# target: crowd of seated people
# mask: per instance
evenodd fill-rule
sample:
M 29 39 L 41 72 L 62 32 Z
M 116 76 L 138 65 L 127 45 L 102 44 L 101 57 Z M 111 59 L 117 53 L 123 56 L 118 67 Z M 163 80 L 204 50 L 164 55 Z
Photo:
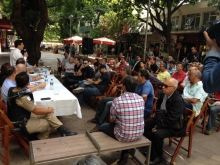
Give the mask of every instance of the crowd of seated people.
M 140 55 L 137 55 L 133 66 L 129 66 L 123 54 L 116 58 L 111 69 L 107 59 L 94 61 L 90 67 L 88 58 L 84 58 L 82 65 L 79 61 L 83 60 L 77 56 L 71 57 L 65 52 L 60 68 L 58 68 L 59 72 L 65 71 L 64 86 L 72 92 L 77 98 L 81 106 L 84 99 L 90 96 L 90 98 L 103 95 L 108 89 L 112 81 L 116 83 L 112 91 L 120 90 L 119 94 L 115 97 L 106 96 L 100 100 L 100 104 L 97 104 L 95 117 L 87 121 L 89 123 L 96 123 L 95 127 L 89 131 L 94 132 L 101 131 L 115 139 L 124 142 L 129 142 L 138 140 L 143 135 L 152 141 L 150 164 L 159 164 L 162 160 L 163 150 L 162 152 L 164 138 L 177 135 L 181 136 L 185 136 L 184 127 L 179 130 L 175 130 L 173 126 L 180 116 L 184 114 L 184 109 L 186 107 L 196 112 L 196 118 L 200 113 L 201 109 L 205 101 L 209 94 L 204 91 L 201 79 L 202 75 L 202 64 L 193 63 L 189 66 L 187 74 L 184 72 L 182 63 L 176 63 L 172 56 L 168 56 L 167 61 L 161 61 L 157 64 L 155 56 L 150 56 L 147 63 L 142 60 Z M 46 83 L 41 83 L 36 86 L 32 86 L 28 84 L 20 84 L 16 81 L 28 76 L 24 73 L 28 71 L 25 60 L 19 56 L 11 56 L 14 67 L 7 63 L 2 65 L 0 77 L 2 82 L 1 87 L 1 92 L 2 100 L 7 104 L 8 92 L 11 86 L 16 90 L 21 87 L 29 92 L 33 92 L 39 88 L 44 88 Z M 213 131 L 213 126 L 218 113 L 220 112 L 220 102 L 210 104 L 210 114 L 205 135 L 211 135 Z M 158 121 L 150 116 L 154 101 L 154 97 L 159 95 L 157 103 L 157 109 L 163 110 L 167 110 L 167 114 L 162 121 Z M 52 116 L 57 123 L 57 126 L 48 125 L 52 128 L 58 129 L 62 136 L 71 136 L 77 134 L 76 132 L 70 132 L 63 127 L 61 122 L 56 117 Z M 134 154 L 132 150 L 123 150 L 118 164 L 127 164 L 128 154 Z M 42 107 L 35 107 L 32 103 L 30 107 L 23 107 L 19 104 L 22 108 L 30 113 L 42 115 L 38 111 Z M 42 139 L 47 138 L 48 132 L 43 131 L 43 135 L 39 134 L 38 139 Z M 39 80 L 39 76 L 32 77 L 30 76 L 27 82 Z M 121 77 L 116 81 L 112 80 L 114 76 L 109 76 L 112 74 Z M 47 114 L 51 114 L 54 109 L 48 108 Z M 22 44 L 18 43 L 18 49 L 16 53 L 22 48 Z M 156 87 L 159 88 L 158 93 L 155 92 Z M 110 123 L 105 123 L 108 118 Z M 18 57 L 14 62 L 14 57 Z M 36 131 L 28 131 L 31 133 Z

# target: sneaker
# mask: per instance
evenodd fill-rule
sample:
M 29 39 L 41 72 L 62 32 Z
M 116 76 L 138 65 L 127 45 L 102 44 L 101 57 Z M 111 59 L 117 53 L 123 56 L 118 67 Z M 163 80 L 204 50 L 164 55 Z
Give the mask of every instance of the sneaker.
M 212 128 L 211 130 L 206 130 L 204 134 L 207 135 L 211 135 L 213 132 Z
M 73 93 L 76 94 L 74 93 L 79 93 L 84 91 L 84 88 L 83 87 L 79 87 L 77 88 L 72 90 Z
M 96 125 L 93 129 L 90 130 L 90 133 L 97 132 L 99 132 L 99 126 Z

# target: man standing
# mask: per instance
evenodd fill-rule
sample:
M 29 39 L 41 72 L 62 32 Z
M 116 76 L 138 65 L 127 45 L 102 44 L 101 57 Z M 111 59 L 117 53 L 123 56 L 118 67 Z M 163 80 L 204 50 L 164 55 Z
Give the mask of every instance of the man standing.
M 206 31 L 204 31 L 204 34 L 207 44 L 210 48 L 210 50 L 206 56 L 204 60 L 204 64 L 203 75 L 202 77 L 205 91 L 209 93 L 218 92 L 220 92 L 220 71 L 219 73 L 220 67 L 220 50 L 218 46 L 215 41 L 211 39 Z
M 195 117 L 197 117 L 198 116 L 200 112 L 202 107 L 205 100 L 208 95 L 204 90 L 203 88 L 203 84 L 201 80 L 201 72 L 197 69 L 191 69 L 190 67 L 188 74 L 188 78 L 190 82 L 190 83 L 187 84 L 184 89 L 183 92 L 182 96 L 185 102 L 186 107 L 194 111 L 196 111 Z
M 147 70 L 141 70 L 138 72 L 137 79 L 139 83 L 136 88 L 135 93 L 136 93 L 141 96 L 144 100 L 145 102 L 145 106 L 144 117 L 147 118 L 151 112 L 153 106 L 154 94 L 154 90 L 152 85 L 150 81 L 149 80 L 149 74 Z
M 160 68 L 159 67 L 160 71 L 157 76 L 157 77 L 161 82 L 165 82 L 167 79 L 171 77 L 169 72 L 167 72 L 166 68 L 166 64 L 165 63 L 161 63 Z
M 106 90 L 110 82 L 110 78 L 109 74 L 106 69 L 106 66 L 102 64 L 99 68 L 100 68 L 100 72 L 101 74 L 100 78 L 96 81 L 93 81 L 92 79 L 87 82 L 80 84 L 79 87 L 73 90 L 73 93 L 77 94 L 77 97 L 80 104 L 81 104 L 83 100 L 83 96 L 99 96 L 103 94 Z
M 186 76 L 186 74 L 183 70 L 183 64 L 182 63 L 178 63 L 177 66 L 177 72 L 173 73 L 172 78 L 174 78 L 178 81 L 178 85 L 177 90 L 178 91 L 181 93 L 183 92 L 183 89 L 180 85 L 184 80 Z
M 140 68 L 140 64 L 141 58 L 139 55 L 136 55 L 136 61 L 133 67 L 132 71 L 138 72 Z
M 72 48 L 71 56 L 74 57 L 76 52 L 76 47 L 73 43 Z
M 188 63 L 191 63 L 195 61 L 195 60 L 198 61 L 199 54 L 196 49 L 195 47 L 191 47 L 191 53 L 190 53 L 187 55 Z
M 22 58 L 23 58 L 23 54 L 22 56 L 21 51 L 22 49 L 23 51 L 24 45 L 22 40 L 16 40 L 14 43 L 15 49 L 10 52 L 10 64 L 11 66 L 15 66 L 16 64 L 17 59 Z
M 184 115 L 185 107 L 184 102 L 179 92 L 176 91 L 178 84 L 177 80 L 174 79 L 174 78 L 170 78 L 165 81 L 163 87 L 162 85 L 162 89 L 165 95 L 164 97 L 161 105 L 159 105 L 161 110 L 167 110 L 167 115 L 161 120 L 157 120 L 156 118 L 152 118 L 146 121 L 145 122 L 144 135 L 152 142 L 151 151 L 150 161 L 150 165 L 154 165 L 158 164 L 163 161 L 162 154 L 163 156 L 163 142 L 165 138 L 178 135 L 180 136 L 184 136 L 185 134 L 185 130 L 184 126 L 181 130 L 177 130 L 173 128 L 173 126 L 178 120 L 183 113 Z
M 152 56 L 151 56 L 149 60 L 149 63 L 148 64 L 150 68 L 154 75 L 155 73 L 156 75 L 156 73 L 158 69 L 157 65 L 156 64 L 156 58 Z
M 110 123 L 104 124 L 100 126 L 99 125 L 99 130 L 103 132 L 113 138 L 118 140 L 122 142 L 131 142 L 140 139 L 144 131 L 144 117 L 143 119 L 144 111 L 144 101 L 142 97 L 135 93 L 134 94 L 137 83 L 136 81 L 132 76 L 128 76 L 124 78 L 123 85 L 122 89 L 123 87 L 124 94 L 114 99 L 110 110 Z M 124 165 L 127 163 L 128 155 L 129 157 L 128 151 L 130 154 L 134 154 L 134 150 L 123 150 L 121 153 L 121 157 L 117 164 L 120 165 Z

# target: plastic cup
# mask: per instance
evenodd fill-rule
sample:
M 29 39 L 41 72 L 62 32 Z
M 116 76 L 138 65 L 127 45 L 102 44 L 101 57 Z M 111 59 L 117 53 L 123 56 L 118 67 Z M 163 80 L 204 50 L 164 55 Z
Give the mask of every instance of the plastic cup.
M 54 95 L 59 95 L 59 90 L 54 90 Z

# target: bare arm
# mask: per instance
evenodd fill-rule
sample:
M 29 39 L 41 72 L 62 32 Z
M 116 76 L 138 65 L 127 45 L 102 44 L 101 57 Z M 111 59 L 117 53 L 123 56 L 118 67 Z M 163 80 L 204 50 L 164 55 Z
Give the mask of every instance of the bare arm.
M 44 82 L 41 83 L 36 86 L 30 85 L 27 87 L 29 88 L 31 92 L 33 92 L 40 88 L 45 88 L 46 87 L 46 83 Z
M 182 98 L 185 100 L 190 103 L 193 103 L 194 104 L 198 102 L 199 100 L 196 98 Z
M 36 115 L 42 115 L 47 114 L 52 112 L 53 114 L 54 110 L 52 107 L 45 108 L 40 106 L 35 105 L 35 107 L 33 111 L 31 112 L 34 113 Z

